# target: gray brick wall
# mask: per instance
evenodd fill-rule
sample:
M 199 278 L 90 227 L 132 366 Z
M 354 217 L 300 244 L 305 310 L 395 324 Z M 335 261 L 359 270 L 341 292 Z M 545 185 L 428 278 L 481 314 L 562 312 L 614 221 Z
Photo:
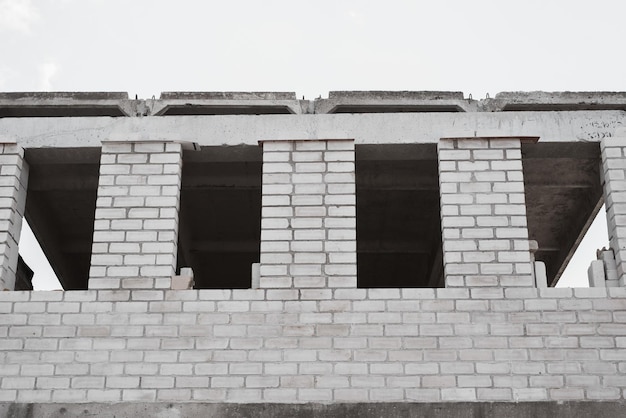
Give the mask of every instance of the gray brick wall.
M 626 288 L 561 289 L 507 288 L 452 288 L 448 289 L 329 289 L 314 296 L 304 289 L 199 290 L 171 291 L 157 290 L 97 290 L 66 292 L 0 292 L 0 401 L 41 402 L 194 401 L 236 402 L 495 401 L 596 400 L 623 399 L 626 387 Z

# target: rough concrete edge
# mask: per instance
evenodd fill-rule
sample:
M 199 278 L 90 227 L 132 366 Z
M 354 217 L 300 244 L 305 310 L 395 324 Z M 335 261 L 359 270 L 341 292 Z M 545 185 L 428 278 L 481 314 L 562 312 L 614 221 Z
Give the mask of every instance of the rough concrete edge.
M 531 417 L 539 418 L 578 417 L 613 418 L 626 416 L 626 403 L 622 400 L 617 401 L 552 401 L 530 402 L 430 402 L 416 403 L 403 402 L 359 403 L 303 403 L 299 404 L 287 403 L 161 403 L 153 402 L 97 403 L 0 403 L 0 418 L 63 417 L 83 416 L 118 417 L 157 416 L 162 418 L 187 416 L 210 417 L 290 418 L 295 417 L 356 417 L 360 418 L 373 417 L 416 417 L 421 416 L 449 418 L 504 417 L 514 418 Z
M 21 100 L 25 99 L 30 100 L 48 100 L 67 99 L 84 101 L 83 100 L 91 101 L 98 100 L 129 100 L 128 92 L 0 92 L 0 100 Z
M 330 91 L 327 99 L 359 99 L 382 100 L 396 100 L 400 99 L 409 100 L 464 100 L 464 93 L 456 91 L 384 91 Z
M 578 101 L 614 99 L 621 99 L 626 101 L 626 92 L 594 91 L 560 91 L 556 92 L 536 91 L 525 92 L 523 91 L 504 91 L 496 94 L 494 99 L 499 99 L 511 101 L 520 101 L 524 102 L 535 101 L 546 102 L 567 100 L 568 101 L 576 100 Z
M 295 92 L 198 92 L 183 91 L 179 92 L 163 92 L 159 95 L 161 100 L 243 100 L 297 100 Z

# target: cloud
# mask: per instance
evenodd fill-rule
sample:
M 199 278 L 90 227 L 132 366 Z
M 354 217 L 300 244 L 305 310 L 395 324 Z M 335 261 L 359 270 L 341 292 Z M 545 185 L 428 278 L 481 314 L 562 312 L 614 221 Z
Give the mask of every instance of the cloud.
M 11 31 L 25 33 L 30 33 L 32 24 L 39 19 L 39 13 L 36 7 L 32 4 L 31 0 L 0 0 L 0 31 Z
M 52 90 L 52 78 L 57 74 L 58 70 L 58 66 L 53 62 L 43 63 L 39 69 L 40 76 L 39 87 L 42 91 L 48 91 Z

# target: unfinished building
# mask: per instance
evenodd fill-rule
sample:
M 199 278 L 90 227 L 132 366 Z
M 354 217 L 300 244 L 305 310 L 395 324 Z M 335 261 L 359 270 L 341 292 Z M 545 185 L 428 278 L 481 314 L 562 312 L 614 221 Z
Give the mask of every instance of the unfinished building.
M 0 93 L 0 232 L 2 265 L 0 303 L 0 411 L 6 414 L 33 408 L 70 408 L 87 402 L 91 408 L 151 405 L 155 408 L 193 408 L 196 403 L 214 403 L 226 414 L 230 404 L 269 404 L 273 415 L 292 409 L 310 413 L 339 414 L 342 408 L 424 408 L 435 404 L 445 409 L 471 401 L 466 413 L 497 414 L 489 408 L 543 408 L 555 414 L 578 411 L 609 414 L 623 407 L 626 385 L 626 93 L 502 93 L 479 102 L 455 92 L 331 92 L 327 99 L 298 100 L 293 93 L 173 93 L 150 100 L 130 100 L 125 93 Z M 553 288 L 602 204 L 606 205 L 610 247 L 599 252 L 589 271 L 590 288 Z M 16 291 L 16 274 L 29 274 L 17 256 L 22 218 L 26 218 L 65 291 Z

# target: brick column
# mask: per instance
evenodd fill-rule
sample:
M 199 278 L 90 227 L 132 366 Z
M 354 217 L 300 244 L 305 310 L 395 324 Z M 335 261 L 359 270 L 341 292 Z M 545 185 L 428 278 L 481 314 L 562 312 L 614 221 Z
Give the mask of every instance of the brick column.
M 533 286 L 531 258 L 529 248 L 520 139 L 500 138 L 454 138 L 439 140 L 439 165 L 444 264 L 447 287 L 466 286 Z
M 626 283 L 626 131 L 619 131 L 618 136 L 601 139 L 601 148 L 603 184 L 607 218 L 609 242 L 614 254 L 617 270 L 618 284 L 623 287 Z
M 18 260 L 18 247 L 25 207 L 28 178 L 28 166 L 24 159 L 24 150 L 15 143 L 0 143 L 0 269 L 0 290 L 14 290 Z
M 134 288 L 153 289 L 170 287 L 170 277 L 175 274 L 177 249 L 178 217 L 181 184 L 182 144 L 169 142 L 112 142 L 103 142 L 99 182 L 95 215 L 94 234 L 89 284 L 91 289 Z
M 354 146 L 353 140 L 310 140 L 306 141 L 263 141 L 263 177 L 260 288 L 291 288 L 356 287 L 356 217 Z

